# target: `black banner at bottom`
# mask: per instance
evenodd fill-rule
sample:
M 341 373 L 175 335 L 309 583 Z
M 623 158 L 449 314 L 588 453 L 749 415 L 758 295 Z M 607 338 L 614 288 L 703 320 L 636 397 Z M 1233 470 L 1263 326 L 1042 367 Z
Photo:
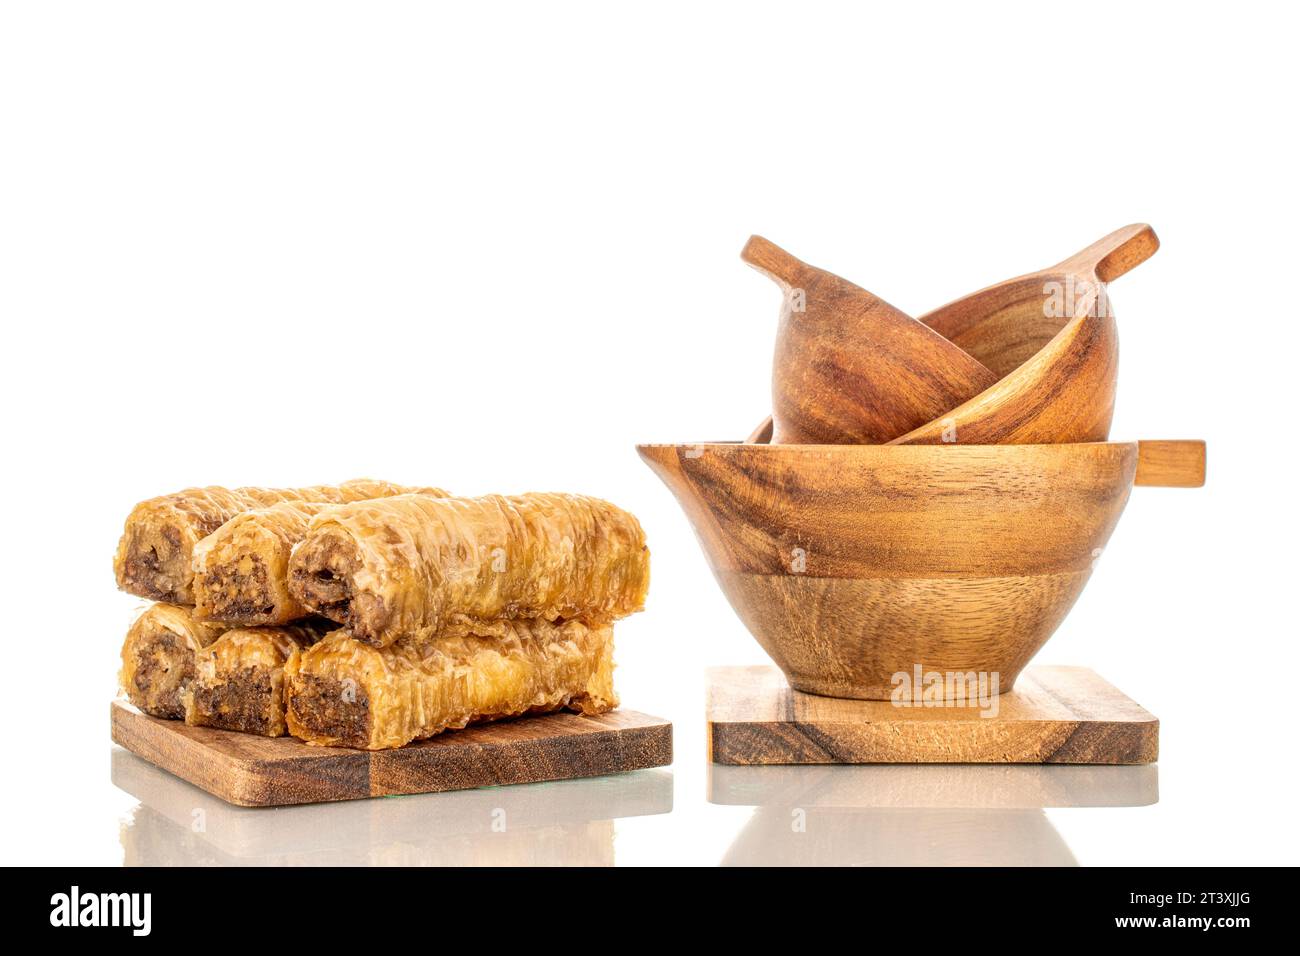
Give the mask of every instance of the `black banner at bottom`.
M 1061 938 L 1108 936 L 1231 939 L 1261 927 L 1279 928 L 1280 882 L 1290 876 L 1284 869 L 866 869 L 801 871 L 797 874 L 731 869 L 720 872 L 670 870 L 569 873 L 546 870 L 499 870 L 450 873 L 444 870 L 127 869 L 51 869 L 12 872 L 5 907 L 9 927 L 67 935 L 216 942 L 233 933 L 279 919 L 290 921 L 295 946 L 315 937 L 334 945 L 375 933 L 377 919 L 409 933 L 423 933 L 422 925 L 494 927 L 502 940 L 535 932 L 538 940 L 515 939 L 520 946 L 583 944 L 570 934 L 580 922 L 583 934 L 609 920 L 607 931 L 641 941 L 655 929 L 681 933 L 690 917 L 707 914 L 713 927 L 743 936 L 755 930 L 813 928 L 820 935 L 869 930 L 871 942 L 892 938 L 921 942 L 930 934 L 940 933 L 949 945 L 984 927 L 993 934 L 1045 930 Z

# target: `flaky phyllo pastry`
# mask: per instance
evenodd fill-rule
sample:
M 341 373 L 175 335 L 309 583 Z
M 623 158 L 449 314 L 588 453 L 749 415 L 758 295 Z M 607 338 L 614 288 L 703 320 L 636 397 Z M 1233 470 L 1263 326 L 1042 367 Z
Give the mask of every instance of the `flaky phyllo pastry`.
M 121 653 L 120 683 L 132 704 L 144 712 L 158 717 L 178 719 L 185 715 L 182 696 L 196 672 L 196 654 L 219 637 L 225 627 L 196 621 L 190 608 L 167 604 L 154 604 L 139 616 L 128 631 Z
M 476 722 L 566 709 L 597 715 L 618 706 L 612 683 L 612 625 L 590 626 L 574 620 L 552 625 L 542 621 L 500 621 L 489 624 L 456 624 L 424 641 L 400 641 L 382 649 L 357 641 L 340 630 L 305 651 L 295 652 L 285 668 L 289 732 L 310 743 L 368 749 L 391 748 Z
M 185 723 L 195 726 L 206 726 L 274 737 L 285 735 L 284 665 L 294 652 L 310 646 L 320 639 L 323 631 L 313 626 L 237 628 L 228 631 L 195 655 L 195 673 L 182 694 Z
M 649 557 L 642 529 L 634 516 L 600 499 L 564 494 L 530 494 L 467 499 L 408 495 L 354 503 L 326 510 L 312 519 L 309 532 L 294 551 L 290 564 L 290 594 L 306 608 L 345 625 L 355 639 L 383 648 L 399 639 L 422 640 L 458 621 L 532 620 L 553 621 L 576 618 L 599 626 L 642 609 L 648 585 Z
M 422 490 L 384 482 L 363 479 L 332 485 L 287 489 L 252 488 L 228 489 L 219 487 L 195 488 L 140 502 L 128 516 L 113 564 L 119 588 L 142 597 L 179 604 L 193 604 L 191 553 L 200 540 L 240 513 L 289 501 L 343 503 Z
M 198 618 L 248 625 L 284 624 L 306 616 L 309 611 L 290 594 L 288 587 L 288 566 L 292 549 L 307 533 L 311 520 L 333 505 L 320 503 L 293 501 L 247 511 L 232 518 L 197 544 L 193 551 L 193 596 Z M 447 494 L 437 489 L 425 489 L 422 493 L 444 498 Z
M 120 587 L 135 593 L 171 599 L 150 608 L 132 626 L 122 650 L 121 682 L 132 702 L 147 713 L 199 726 L 270 736 L 291 733 L 310 743 L 371 749 L 393 748 L 475 723 L 566 709 L 594 716 L 618 706 L 612 683 L 613 622 L 642 608 L 648 587 L 649 557 L 641 527 L 633 516 L 599 499 L 563 494 L 453 498 L 438 490 L 358 480 L 341 485 L 296 489 L 193 489 L 143 502 L 129 515 L 114 564 Z

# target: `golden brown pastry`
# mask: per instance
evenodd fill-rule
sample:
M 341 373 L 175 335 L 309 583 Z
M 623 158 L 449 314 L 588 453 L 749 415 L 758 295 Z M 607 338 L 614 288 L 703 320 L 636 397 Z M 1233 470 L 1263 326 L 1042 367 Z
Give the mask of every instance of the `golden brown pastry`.
M 191 555 L 196 543 L 242 512 L 287 501 L 342 503 L 405 493 L 420 490 L 361 478 L 338 485 L 287 489 L 250 488 L 228 489 L 219 487 L 193 488 L 138 503 L 127 518 L 113 566 L 119 588 L 139 596 L 177 604 L 193 604 Z
M 262 625 L 285 624 L 311 613 L 290 594 L 288 587 L 288 566 L 292 548 L 306 535 L 311 519 L 335 505 L 295 501 L 247 511 L 232 518 L 193 547 L 193 592 L 197 618 L 241 625 Z M 419 493 L 446 498 L 446 492 L 429 487 Z
M 309 649 L 293 655 L 285 667 L 288 731 L 308 743 L 369 749 L 392 748 L 475 722 L 568 708 L 588 715 L 602 713 L 618 706 L 613 688 L 612 625 L 590 627 L 576 620 L 556 624 L 536 621 L 455 625 L 428 640 L 404 641 L 379 649 L 349 637 L 345 631 L 336 632 Z
M 412 495 L 355 503 L 328 510 L 312 519 L 310 531 L 294 551 L 290 564 L 290 593 L 306 608 L 345 625 L 356 639 L 383 647 L 402 637 L 417 638 L 433 634 L 456 620 L 580 618 L 593 623 L 605 623 L 642 609 L 648 585 L 649 557 L 641 527 L 634 516 L 600 499 L 564 494 L 530 494 L 522 496 L 442 499 Z
M 185 723 L 194 726 L 204 726 L 274 737 L 285 735 L 284 665 L 294 651 L 310 646 L 321 638 L 323 631 L 310 626 L 237 628 L 225 632 L 214 642 L 196 653 L 195 674 L 182 694 Z
M 182 693 L 195 675 L 195 654 L 214 641 L 227 629 L 223 626 L 196 621 L 190 608 L 160 603 L 151 606 L 139 616 L 128 631 L 121 653 L 122 663 L 120 682 L 130 701 L 143 712 L 158 717 L 179 719 L 184 716 Z

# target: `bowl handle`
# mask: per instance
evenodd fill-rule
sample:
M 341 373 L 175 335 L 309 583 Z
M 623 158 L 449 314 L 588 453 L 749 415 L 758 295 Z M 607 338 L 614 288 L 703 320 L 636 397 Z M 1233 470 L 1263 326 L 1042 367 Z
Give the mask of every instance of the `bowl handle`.
M 760 235 L 752 235 L 742 250 L 740 257 L 744 262 L 770 278 L 787 291 L 806 284 L 816 270 Z
M 770 444 L 774 429 L 774 423 L 772 417 L 769 415 L 758 425 L 744 441 L 745 444 Z
M 1206 459 L 1206 443 L 1202 440 L 1146 440 L 1138 442 L 1138 458 L 1134 483 L 1139 486 L 1192 488 L 1204 486 L 1205 481 Z
M 1087 277 L 1106 283 L 1123 275 L 1152 256 L 1159 249 L 1159 241 L 1152 228 L 1146 224 L 1133 224 L 1115 231 L 1053 267 L 1050 272 L 1066 272 Z

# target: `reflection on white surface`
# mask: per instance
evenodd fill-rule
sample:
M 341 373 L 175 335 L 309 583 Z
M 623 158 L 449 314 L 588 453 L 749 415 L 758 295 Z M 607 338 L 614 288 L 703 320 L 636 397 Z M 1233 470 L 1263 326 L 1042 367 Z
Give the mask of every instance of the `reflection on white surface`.
M 673 777 L 667 770 L 648 770 L 588 779 L 278 808 L 244 808 L 232 806 L 117 747 L 112 752 L 112 783 L 141 801 L 120 828 L 124 865 L 612 865 L 615 861 L 614 819 L 668 813 L 673 803 Z
M 754 813 L 724 855 L 723 865 L 833 865 L 1076 866 L 1076 858 L 1044 813 L 1044 807 L 1118 807 L 1151 805 L 1158 801 L 1158 773 L 1155 765 L 1128 767 L 964 765 L 912 765 L 732 767 L 715 765 L 710 767 L 709 798 L 715 804 L 755 806 Z
M 709 801 L 716 804 L 754 806 L 785 804 L 871 808 L 901 807 L 918 808 L 1028 808 L 1097 806 L 1126 807 L 1154 805 L 1158 800 L 1158 773 L 1156 764 L 1136 766 L 924 764 L 918 765 L 735 766 L 711 764 L 709 782 Z
M 1078 866 L 1073 854 L 1041 810 L 900 809 L 790 808 L 759 807 L 723 857 L 725 866 Z

